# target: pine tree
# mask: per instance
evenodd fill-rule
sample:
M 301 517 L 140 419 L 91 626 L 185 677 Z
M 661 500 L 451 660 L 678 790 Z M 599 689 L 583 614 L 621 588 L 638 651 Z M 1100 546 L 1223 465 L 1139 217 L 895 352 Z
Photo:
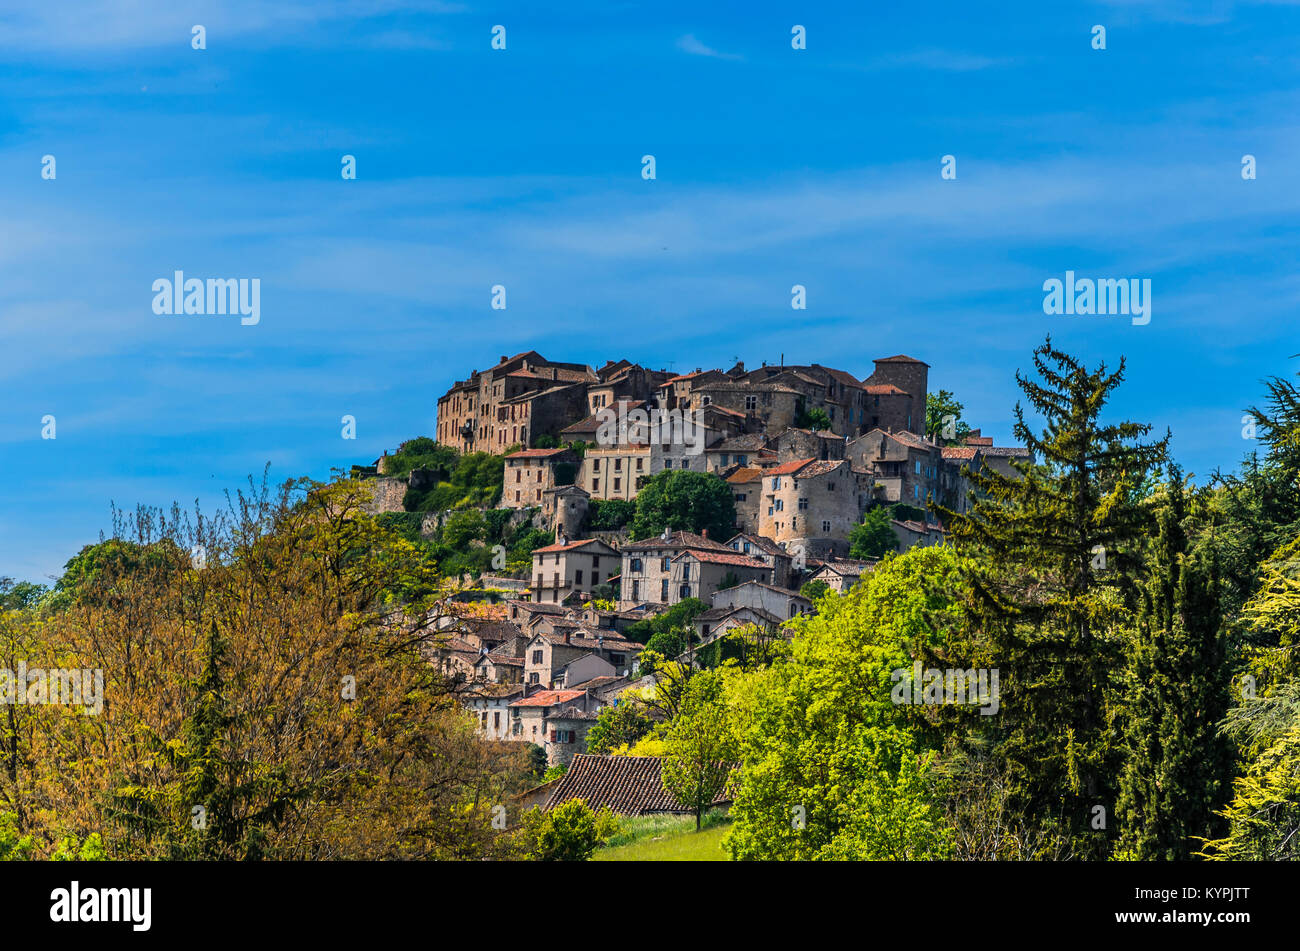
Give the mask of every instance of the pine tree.
M 1032 431 L 1018 402 L 1014 435 L 1032 452 L 1033 462 L 1014 461 L 1011 476 L 989 468 L 969 475 L 976 492 L 966 514 L 938 508 L 950 523 L 955 542 L 977 555 L 971 581 L 970 618 L 1000 671 L 1003 697 L 999 715 L 988 726 L 1009 779 L 1008 801 L 1031 825 L 1058 830 L 1079 857 L 1098 857 L 1108 850 L 1107 813 L 1113 808 L 1118 751 L 1109 727 L 1109 706 L 1122 656 L 1122 632 L 1136 603 L 1136 581 L 1149 517 L 1139 502 L 1150 473 L 1165 459 L 1169 437 L 1144 444 L 1151 426 L 1133 422 L 1101 423 L 1102 410 L 1123 379 L 1124 361 L 1111 373 L 1103 363 L 1094 371 L 1052 346 L 1050 338 L 1033 353 L 1038 380 L 1016 374 L 1017 383 L 1045 425 L 1041 434 Z
M 1132 657 L 1125 760 L 1117 809 L 1124 856 L 1141 860 L 1186 860 L 1194 854 L 1200 839 L 1222 830 L 1214 814 L 1225 802 L 1232 770 L 1230 750 L 1218 727 L 1228 709 L 1229 695 L 1221 634 L 1220 585 L 1216 553 L 1211 547 L 1194 551 L 1186 530 L 1202 500 L 1189 498 L 1181 471 L 1171 465 L 1165 495 L 1157 509 L 1158 535 L 1152 547 L 1150 579 L 1143 592 L 1142 615 Z

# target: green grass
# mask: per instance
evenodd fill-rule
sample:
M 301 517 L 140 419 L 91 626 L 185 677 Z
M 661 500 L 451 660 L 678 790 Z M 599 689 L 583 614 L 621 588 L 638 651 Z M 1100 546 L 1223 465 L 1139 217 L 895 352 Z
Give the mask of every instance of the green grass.
M 730 824 L 723 814 L 715 812 L 705 816 L 705 828 L 700 833 L 695 833 L 693 817 L 671 816 L 648 816 L 622 820 L 619 833 L 610 839 L 610 843 L 593 854 L 592 861 L 724 861 L 729 859 L 722 847 L 722 839 Z

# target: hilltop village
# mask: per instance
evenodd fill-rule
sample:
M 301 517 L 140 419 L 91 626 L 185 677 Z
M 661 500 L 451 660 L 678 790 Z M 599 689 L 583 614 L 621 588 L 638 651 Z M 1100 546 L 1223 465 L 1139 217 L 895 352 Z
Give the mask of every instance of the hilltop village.
M 429 659 L 466 686 L 465 701 L 485 738 L 537 744 L 551 766 L 566 766 L 586 749 L 586 734 L 600 712 L 629 688 L 654 684 L 640 662 L 649 636 L 671 625 L 679 638 L 673 659 L 694 664 L 727 635 L 780 637 L 791 618 L 814 611 L 819 591 L 848 591 L 884 551 L 943 542 L 945 528 L 929 508 L 934 503 L 964 511 L 972 472 L 988 466 L 1013 474 L 1012 461 L 1030 457 L 1023 447 L 997 447 L 977 430 L 927 431 L 929 366 L 905 354 L 877 359 L 866 377 L 816 364 L 702 369 L 680 375 L 619 360 L 600 367 L 554 362 L 528 350 L 455 382 L 437 402 L 436 440 L 440 452 L 488 460 L 500 470 L 500 492 L 478 506 L 520 536 L 542 541 L 508 565 L 501 545 L 490 569 L 470 580 L 479 596 L 453 604 Z M 666 525 L 651 535 L 632 531 L 639 497 L 676 477 L 663 473 L 695 473 L 693 485 L 734 503 L 734 521 L 722 526 Z M 371 485 L 375 512 L 417 512 L 422 533 L 439 532 L 457 513 L 411 505 L 445 475 L 418 467 L 406 471 L 388 454 L 353 472 Z M 888 529 L 886 543 L 865 556 L 853 539 L 871 513 Z

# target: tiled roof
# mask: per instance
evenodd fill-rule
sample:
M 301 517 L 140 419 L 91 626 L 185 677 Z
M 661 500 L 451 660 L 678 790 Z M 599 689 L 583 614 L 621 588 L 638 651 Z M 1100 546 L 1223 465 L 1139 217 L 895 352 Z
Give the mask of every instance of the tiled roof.
M 986 447 L 981 449 L 983 454 L 989 456 L 1002 456 L 1011 457 L 1028 458 L 1032 455 L 1029 449 L 1024 447 Z
M 575 756 L 569 768 L 547 800 L 545 810 L 572 799 L 581 798 L 593 809 L 607 807 L 617 814 L 633 816 L 655 813 L 685 813 L 691 811 L 675 800 L 662 786 L 662 761 L 656 757 L 641 757 L 580 754 Z M 730 801 L 725 791 L 714 800 L 714 804 L 723 804 Z
M 984 447 L 993 447 L 993 437 L 968 436 L 965 441 L 967 446 Z
M 671 532 L 667 539 L 657 536 L 628 544 L 622 547 L 623 552 L 674 548 L 708 550 L 730 550 L 725 545 L 700 535 L 682 531 Z
M 865 392 L 871 395 L 906 395 L 905 391 L 894 385 L 890 384 L 871 384 L 864 387 Z
M 823 563 L 823 568 L 841 576 L 858 576 L 874 568 L 876 562 L 860 561 L 827 561 Z
M 520 667 L 524 666 L 524 660 L 523 658 L 497 652 L 492 652 L 484 656 L 486 660 L 497 665 L 516 666 Z
M 945 531 L 942 526 L 936 523 L 922 524 L 921 522 L 913 520 L 902 520 L 892 519 L 893 524 L 899 525 L 911 531 L 922 534 Z
M 509 459 L 536 458 L 544 458 L 570 452 L 567 448 L 536 448 L 521 450 L 507 455 L 503 458 Z
M 844 464 L 843 460 L 820 460 L 812 463 L 798 472 L 799 479 L 805 479 L 817 477 L 837 471 Z
M 891 357 L 878 359 L 873 362 L 879 363 L 904 363 L 919 364 L 929 366 L 922 361 L 910 357 L 905 355 L 900 354 Z
M 759 559 L 732 551 L 723 552 L 705 551 L 686 551 L 676 557 L 678 558 L 691 557 L 703 563 L 752 568 L 766 569 L 768 565 Z
M 556 544 L 532 550 L 534 555 L 546 553 L 557 553 L 570 551 L 593 543 L 604 544 L 598 539 L 593 538 L 558 544 Z
M 725 439 L 714 446 L 709 447 L 709 451 L 714 452 L 757 451 L 766 447 L 767 439 L 763 434 L 742 434 Z
M 741 467 L 725 478 L 727 482 L 733 484 L 743 484 L 755 481 L 761 478 L 764 470 L 754 467 Z
M 511 707 L 548 707 L 578 699 L 585 695 L 583 690 L 543 690 L 515 701 L 510 704 Z
M 777 476 L 789 474 L 797 472 L 805 466 L 817 460 L 810 458 L 792 460 L 783 464 L 773 467 L 765 471 L 764 476 Z
M 735 550 L 743 550 L 743 543 L 748 542 L 753 546 L 768 554 L 779 556 L 791 557 L 787 551 L 777 543 L 771 539 L 761 535 L 744 533 L 739 533 L 727 542 Z M 741 545 L 742 549 L 736 549 L 735 545 Z
M 958 446 L 956 447 L 944 447 L 942 450 L 942 455 L 944 459 L 952 459 L 969 460 L 973 459 L 980 450 L 980 447 L 972 446 Z

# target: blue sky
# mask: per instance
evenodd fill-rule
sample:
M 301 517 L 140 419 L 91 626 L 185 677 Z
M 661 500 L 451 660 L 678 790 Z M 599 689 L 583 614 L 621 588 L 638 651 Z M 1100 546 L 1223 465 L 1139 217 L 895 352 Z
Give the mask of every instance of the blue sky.
M 322 0 L 102 0 L 9 3 L 0 15 L 0 575 L 43 581 L 110 523 L 110 502 L 219 506 L 222 494 L 269 464 L 276 480 L 366 461 L 433 426 L 437 398 L 453 380 L 518 350 L 595 364 L 618 357 L 679 370 L 744 361 L 819 362 L 867 375 L 873 358 L 904 352 L 931 363 L 931 387 L 954 390 L 972 423 L 1006 441 L 1017 392 L 1012 375 L 1045 335 L 1088 360 L 1130 360 L 1115 412 L 1173 429 L 1176 457 L 1200 477 L 1242 458 L 1241 416 L 1267 377 L 1296 370 L 1297 214 L 1300 209 L 1297 2 L 1198 2 L 837 4 L 572 2 L 561 5 Z M 1042 282 L 1072 269 L 1082 276 L 1151 278 L 1152 322 L 1044 315 Z M 260 278 L 261 321 L 153 314 L 151 283 L 179 269 L 192 276 Z M 489 288 L 506 285 L 508 310 L 490 310 Z M 808 310 L 789 308 L 794 283 L 808 287 Z M 641 155 L 656 156 L 657 181 L 641 180 Z M 340 178 L 342 155 L 356 155 L 358 180 Z M 790 28 L 805 25 L 808 49 L 791 50 Z M 957 180 L 940 179 L 944 154 L 957 156 Z M 1242 180 L 1241 157 L 1256 155 L 1258 179 Z M 1090 48 L 1094 23 L 1107 27 L 1107 50 Z M 342 415 L 357 417 L 357 440 L 341 439 Z M 507 50 L 489 48 L 494 24 L 506 26 Z M 192 25 L 205 25 L 207 49 L 191 49 Z M 44 154 L 56 156 L 57 179 L 40 178 Z M 40 438 L 44 415 L 57 417 L 57 439 Z

